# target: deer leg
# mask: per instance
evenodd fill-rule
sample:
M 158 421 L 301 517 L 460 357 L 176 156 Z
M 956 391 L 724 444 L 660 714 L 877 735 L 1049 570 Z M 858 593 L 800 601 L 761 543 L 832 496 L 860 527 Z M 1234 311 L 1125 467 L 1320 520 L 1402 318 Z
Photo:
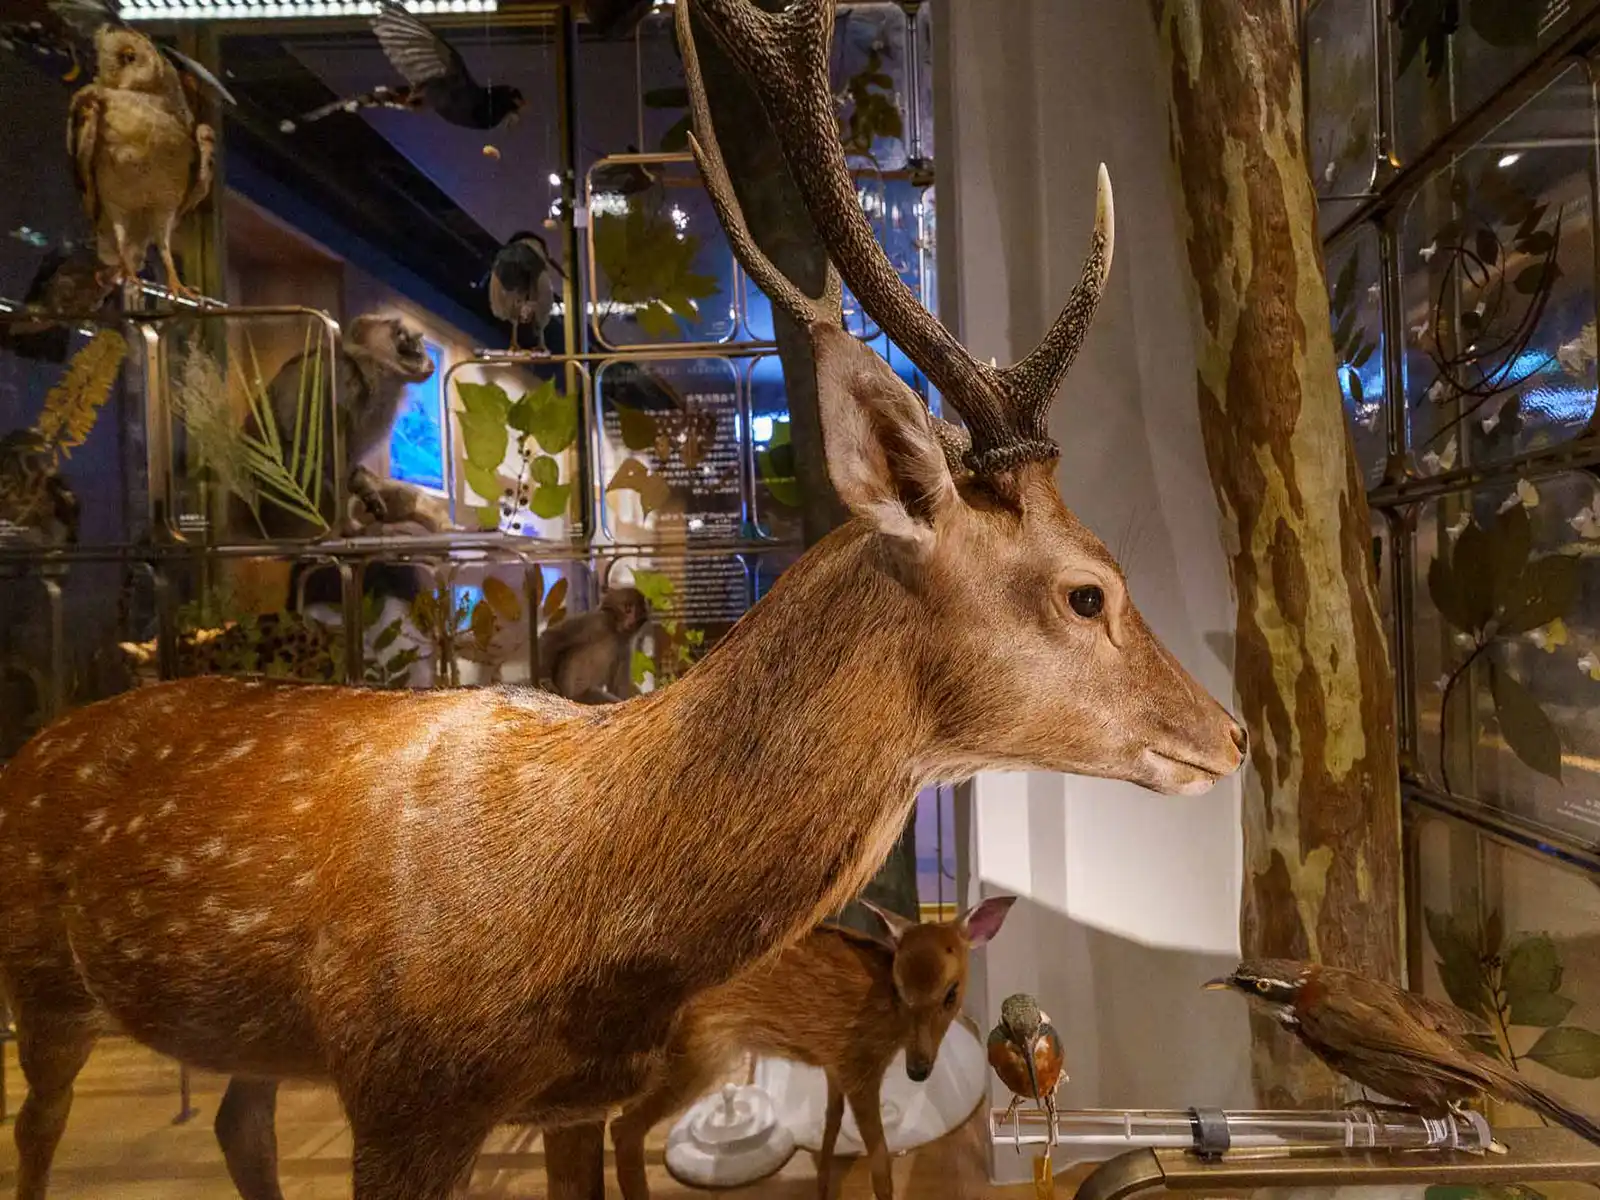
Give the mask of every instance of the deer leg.
M 874 1194 L 877 1200 L 893 1200 L 893 1190 L 891 1165 L 881 1118 L 880 1099 L 881 1077 L 869 1087 L 848 1094 L 847 1098 L 858 1125 L 867 1154 Z
M 838 1136 L 841 1127 L 844 1107 L 844 1094 L 838 1082 L 830 1071 L 827 1075 L 827 1097 L 824 1127 L 817 1161 L 818 1193 L 820 1200 L 830 1200 L 831 1168 Z
M 492 1126 L 441 1119 L 437 1125 L 418 1127 L 416 1122 L 391 1118 L 380 1124 L 369 1124 L 352 1113 L 354 1139 L 352 1200 L 449 1200 L 467 1183 L 481 1146 Z M 461 1097 L 438 1096 L 436 1112 L 443 1118 Z
M 689 1048 L 673 1054 L 654 1087 L 629 1105 L 611 1122 L 611 1136 L 615 1153 L 615 1175 L 624 1200 L 648 1200 L 650 1195 L 646 1169 L 644 1143 L 651 1129 L 684 1109 L 716 1084 L 724 1060 L 713 1051 L 700 1052 Z
M 283 1200 L 278 1174 L 278 1152 L 274 1124 L 278 1081 L 235 1077 L 230 1080 L 214 1122 L 214 1130 L 233 1182 L 243 1200 Z
M 16 1200 L 45 1200 L 51 1164 L 71 1110 L 74 1080 L 86 1062 L 99 1033 L 92 1011 L 42 1012 L 34 1005 L 19 1012 L 17 1041 L 20 1064 L 29 1090 L 16 1119 L 14 1135 L 18 1153 Z
M 548 1200 L 605 1200 L 604 1164 L 605 1122 L 597 1121 L 586 1124 L 546 1128 L 543 1134 Z

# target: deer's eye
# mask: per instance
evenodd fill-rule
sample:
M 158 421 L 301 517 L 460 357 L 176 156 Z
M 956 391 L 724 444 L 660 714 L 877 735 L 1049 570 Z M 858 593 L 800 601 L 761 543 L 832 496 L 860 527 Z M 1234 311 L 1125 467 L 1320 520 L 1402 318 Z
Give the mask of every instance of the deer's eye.
M 1073 589 L 1068 596 L 1069 605 L 1078 616 L 1088 619 L 1092 619 L 1100 615 L 1104 607 L 1104 593 L 1100 587 L 1089 585 Z
M 953 983 L 950 987 L 944 999 L 944 1006 L 948 1009 L 953 1009 L 956 1005 L 958 1001 L 960 988 L 959 983 Z

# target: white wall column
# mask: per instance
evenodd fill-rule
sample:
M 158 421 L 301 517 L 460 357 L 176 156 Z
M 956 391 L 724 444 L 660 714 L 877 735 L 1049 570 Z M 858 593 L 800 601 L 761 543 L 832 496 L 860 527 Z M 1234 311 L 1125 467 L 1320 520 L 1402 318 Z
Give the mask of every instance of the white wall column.
M 1034 346 L 1077 281 L 1092 219 L 1096 164 L 1107 162 L 1116 194 L 1117 240 L 1109 292 L 1052 417 L 1052 433 L 1064 448 L 1058 477 L 1067 503 L 1117 554 L 1148 623 L 1203 685 L 1231 704 L 1234 606 L 1199 429 L 1186 259 L 1170 167 L 1165 78 L 1148 5 L 1094 0 L 934 0 L 937 30 L 937 142 L 941 307 L 975 355 L 1013 362 Z M 1043 774 L 982 776 L 975 782 L 968 872 L 979 895 L 1010 891 L 1022 897 L 999 938 L 988 946 L 970 1010 L 987 1028 L 1010 991 L 1033 991 L 1064 1034 L 1070 1080 L 1060 1092 L 1063 1107 L 1153 1107 L 1249 1103 L 1245 1006 L 1199 992 L 1199 984 L 1236 960 L 1241 870 L 1239 784 L 1230 779 L 1202 798 L 1163 798 L 1123 784 Z M 1003 1147 L 990 1160 L 996 1181 L 1026 1179 L 1028 1160 Z

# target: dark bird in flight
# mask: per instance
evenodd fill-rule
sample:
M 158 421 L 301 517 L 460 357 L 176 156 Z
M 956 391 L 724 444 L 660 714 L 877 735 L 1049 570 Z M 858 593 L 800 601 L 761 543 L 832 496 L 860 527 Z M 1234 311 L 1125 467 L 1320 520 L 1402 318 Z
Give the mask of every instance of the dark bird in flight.
M 532 326 L 539 346 L 543 347 L 543 334 L 550 317 L 556 294 L 555 277 L 565 275 L 550 257 L 547 245 L 540 235 L 530 230 L 515 233 L 496 255 L 487 280 L 491 310 L 497 318 L 511 325 L 511 350 L 519 350 L 519 333 L 522 326 Z
M 101 27 L 130 28 L 120 15 L 120 0 L 49 0 L 49 10 L 56 19 L 53 23 L 36 21 L 0 23 L 0 46 L 46 71 L 57 75 L 65 82 L 77 82 L 86 65 L 95 63 L 94 36 Z M 213 72 L 173 47 L 156 43 L 158 49 L 171 62 L 190 89 L 201 85 L 232 106 L 237 102 Z M 192 106 L 198 97 L 189 95 Z
M 1015 994 L 1002 1001 L 1000 1022 L 988 1034 L 987 1051 L 988 1061 L 1001 1081 L 1014 1095 L 1004 1119 L 1009 1119 L 1023 1099 L 1030 1099 L 1045 1112 L 1050 1121 L 1049 1136 L 1053 1143 L 1055 1136 L 1055 1092 L 1065 1076 L 1063 1072 L 1064 1058 L 1061 1038 L 1031 995 Z
M 393 0 L 378 0 L 379 10 L 371 25 L 390 63 L 407 82 L 403 87 L 384 86 L 358 96 L 332 101 L 300 117 L 300 124 L 313 122 L 337 112 L 354 112 L 363 108 L 391 108 L 409 110 L 429 109 L 451 124 L 470 129 L 490 130 L 517 116 L 527 103 L 520 89 L 507 85 L 484 86 L 476 81 L 457 50 Z M 296 122 L 286 121 L 279 126 L 285 133 L 294 131 Z
M 1343 969 L 1290 960 L 1259 960 L 1243 962 L 1230 974 L 1207 982 L 1206 989 L 1235 989 L 1268 1006 L 1273 1016 L 1322 1061 L 1354 1082 L 1435 1119 L 1458 1111 L 1466 1102 L 1485 1093 L 1525 1107 L 1600 1146 L 1600 1124 L 1531 1083 L 1480 1047 L 1488 1031 L 1474 1018 L 1455 1007 Z

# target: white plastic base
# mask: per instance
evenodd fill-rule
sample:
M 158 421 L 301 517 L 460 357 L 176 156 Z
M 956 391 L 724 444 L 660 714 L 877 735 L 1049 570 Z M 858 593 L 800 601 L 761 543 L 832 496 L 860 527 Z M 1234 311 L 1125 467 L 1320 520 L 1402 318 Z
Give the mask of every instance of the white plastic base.
M 698 1100 L 669 1131 L 664 1160 L 670 1176 L 687 1187 L 723 1188 L 759 1182 L 780 1170 L 796 1150 L 795 1136 L 776 1118 L 770 1096 L 760 1087 L 728 1084 L 719 1092 Z
M 985 1047 L 965 1022 L 957 1021 L 948 1030 L 929 1079 L 919 1085 L 906 1076 L 904 1051 L 897 1053 L 884 1078 L 880 1101 L 889 1152 L 898 1154 L 933 1141 L 964 1124 L 985 1100 L 988 1067 Z M 777 1120 L 792 1132 L 797 1145 L 814 1152 L 820 1149 L 827 1097 L 826 1077 L 820 1069 L 778 1059 L 763 1058 L 756 1062 L 755 1083 L 770 1094 Z M 835 1153 L 851 1157 L 865 1152 L 855 1120 L 847 1104 Z

